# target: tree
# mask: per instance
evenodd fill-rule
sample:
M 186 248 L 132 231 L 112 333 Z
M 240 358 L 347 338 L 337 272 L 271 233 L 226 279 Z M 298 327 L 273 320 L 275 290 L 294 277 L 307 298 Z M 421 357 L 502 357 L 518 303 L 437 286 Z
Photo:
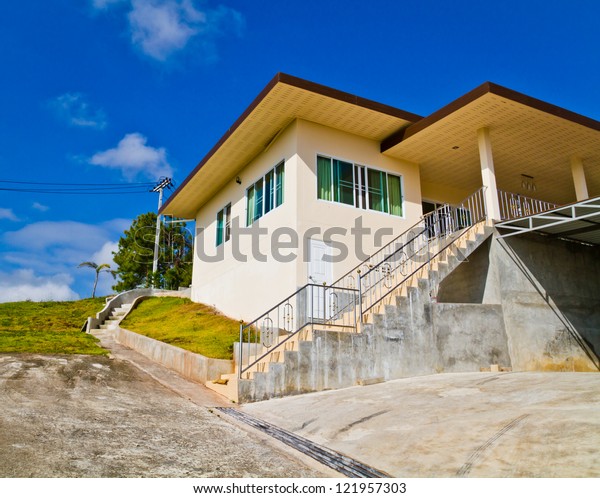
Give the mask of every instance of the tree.
M 93 287 L 92 298 L 94 298 L 99 277 L 100 272 L 108 272 L 112 274 L 113 278 L 115 277 L 115 272 L 110 269 L 110 265 L 105 263 L 98 265 L 97 263 L 89 261 L 85 261 L 78 265 L 78 268 L 84 267 L 88 267 L 94 269 L 96 273 Z
M 156 219 L 156 213 L 149 212 L 138 216 L 120 239 L 118 245 L 118 250 L 114 254 L 114 261 L 118 266 L 117 274 L 119 281 L 112 287 L 115 291 L 120 292 L 138 287 L 147 287 L 154 286 L 159 288 L 176 289 L 181 286 L 188 286 L 191 282 L 193 244 L 191 234 L 185 227 L 185 223 L 170 224 L 161 224 L 158 269 L 156 274 L 152 274 L 152 267 L 155 241 Z

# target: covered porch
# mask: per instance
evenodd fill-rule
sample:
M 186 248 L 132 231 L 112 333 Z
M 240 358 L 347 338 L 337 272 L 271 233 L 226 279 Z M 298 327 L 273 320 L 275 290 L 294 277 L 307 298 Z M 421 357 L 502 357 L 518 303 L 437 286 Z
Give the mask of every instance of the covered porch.
M 381 147 L 381 153 L 418 163 L 420 167 L 422 200 L 430 204 L 457 203 L 483 186 L 488 217 L 496 222 L 532 215 L 568 204 L 600 196 L 600 122 L 491 83 L 486 83 L 424 119 L 383 140 Z

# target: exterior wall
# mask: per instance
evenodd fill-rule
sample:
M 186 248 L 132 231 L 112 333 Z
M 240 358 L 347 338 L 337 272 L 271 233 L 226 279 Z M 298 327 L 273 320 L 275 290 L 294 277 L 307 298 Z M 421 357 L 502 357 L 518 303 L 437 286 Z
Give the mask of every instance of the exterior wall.
M 196 219 L 197 234 L 203 228 L 203 236 L 196 236 L 192 286 L 192 300 L 214 306 L 229 316 L 250 321 L 296 289 L 295 262 L 285 263 L 275 261 L 272 256 L 270 236 L 275 229 L 282 227 L 296 228 L 297 182 L 298 163 L 296 154 L 297 126 L 293 122 L 281 134 L 274 143 L 242 169 L 238 174 L 242 181 L 240 186 L 233 177 L 224 188 L 199 210 Z M 231 221 L 246 229 L 246 189 L 283 160 L 285 161 L 284 202 L 252 224 L 253 230 L 268 229 L 268 236 L 254 237 L 259 243 L 258 250 L 267 257 L 265 262 L 256 261 L 252 254 L 252 236 L 248 234 L 239 237 L 239 252 L 248 258 L 245 262 L 234 256 L 233 238 L 220 246 L 222 258 L 215 262 L 204 261 L 199 255 L 201 251 L 210 256 L 217 254 L 216 241 L 216 214 L 230 202 L 232 206 Z
M 383 156 L 379 151 L 379 142 L 365 139 L 306 121 L 296 119 L 265 150 L 238 173 L 243 183 L 238 185 L 233 177 L 223 189 L 201 208 L 196 218 L 197 231 L 203 227 L 203 236 L 197 237 L 193 271 L 192 300 L 214 306 L 229 316 L 251 321 L 308 282 L 308 255 L 305 250 L 307 230 L 312 237 L 323 241 L 323 232 L 329 228 L 338 227 L 346 230 L 346 235 L 335 235 L 332 239 L 348 248 L 348 257 L 333 266 L 333 278 L 338 278 L 363 260 L 355 254 L 355 238 L 350 232 L 356 218 L 362 217 L 363 226 L 371 230 L 371 236 L 364 236 L 362 252 L 368 255 L 414 224 L 422 214 L 418 165 Z M 402 175 L 404 203 L 403 218 L 317 199 L 316 161 L 317 153 Z M 241 253 L 247 256 L 247 262 L 237 261 L 232 252 L 232 239 L 219 247 L 223 250 L 223 259 L 217 262 L 206 262 L 198 255 L 202 252 L 210 256 L 216 254 L 216 215 L 230 202 L 232 206 L 232 220 L 245 228 L 246 222 L 246 189 L 281 161 L 285 159 L 284 203 L 253 223 L 252 229 L 266 232 L 258 237 L 260 252 L 266 256 L 266 261 L 258 261 L 252 255 L 252 237 L 248 235 L 240 237 L 239 248 Z M 298 241 L 293 248 L 280 250 L 280 254 L 290 256 L 287 262 L 278 261 L 273 257 L 272 242 L 276 229 L 289 229 L 298 234 Z M 377 246 L 373 235 L 380 228 L 388 231 Z M 290 241 L 289 236 L 281 235 L 279 241 Z M 320 234 L 313 233 L 318 227 Z
M 371 230 L 371 235 L 363 237 L 362 253 L 369 255 L 417 222 L 422 214 L 419 170 L 418 165 L 386 156 L 380 153 L 380 143 L 300 119 L 298 125 L 298 229 L 300 234 L 306 234 L 309 229 L 321 227 L 321 233 L 311 236 L 323 241 L 323 231 L 336 227 L 346 229 L 346 235 L 334 235 L 332 239 L 348 248 L 348 257 L 333 266 L 333 275 L 334 281 L 365 259 L 357 257 L 355 249 L 356 241 L 350 230 L 354 225 L 356 218 L 361 217 L 363 226 Z M 317 199 L 317 154 L 350 162 L 385 171 L 402 176 L 404 204 L 402 217 L 357 208 L 339 203 Z M 297 282 L 307 283 L 308 275 L 308 256 L 302 249 L 301 254 L 304 263 L 297 267 Z M 374 233 L 382 229 L 390 230 L 394 235 L 385 234 L 382 238 L 382 243 L 375 244 Z

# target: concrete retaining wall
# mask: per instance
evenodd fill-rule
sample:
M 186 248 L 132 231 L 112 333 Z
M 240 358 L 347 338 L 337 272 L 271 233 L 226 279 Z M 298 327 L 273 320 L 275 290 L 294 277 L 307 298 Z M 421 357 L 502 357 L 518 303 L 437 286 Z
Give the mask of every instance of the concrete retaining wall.
M 438 301 L 496 304 L 501 306 L 513 369 L 518 370 L 533 370 L 598 371 L 600 364 L 598 357 L 600 353 L 600 248 L 569 242 L 535 234 L 529 234 L 493 240 L 475 253 L 443 282 L 438 293 Z
M 506 334 L 502 306 L 498 305 L 470 304 L 446 304 L 438 303 L 432 307 L 436 348 L 440 355 L 441 364 L 444 372 L 461 372 L 478 371 L 491 365 L 513 366 L 509 352 L 507 335 Z
M 217 379 L 223 374 L 234 373 L 234 362 L 230 360 L 212 359 L 156 340 L 119 327 L 113 330 L 115 339 L 120 343 L 140 353 L 154 361 L 177 372 L 183 376 L 194 381 L 204 383 L 208 381 Z
M 496 240 L 491 249 L 490 256 L 494 278 L 490 280 L 496 284 L 502 305 L 513 365 L 520 370 L 533 370 L 598 371 L 600 348 L 600 248 L 551 239 L 538 235 L 529 235 Z
M 249 402 L 294 394 L 353 386 L 359 383 L 369 383 L 441 372 L 459 372 L 478 371 L 493 364 L 510 366 L 510 359 L 501 306 L 497 305 L 457 304 L 431 304 L 429 282 L 422 280 L 418 289 L 411 289 L 409 296 L 397 299 L 399 306 L 387 306 L 384 314 L 375 316 L 375 323 L 365 325 L 361 334 L 321 330 L 313 331 L 313 341 L 300 342 L 298 351 L 286 351 L 284 363 L 270 363 L 268 372 L 255 373 L 254 381 L 240 380 L 239 385 L 239 402 Z

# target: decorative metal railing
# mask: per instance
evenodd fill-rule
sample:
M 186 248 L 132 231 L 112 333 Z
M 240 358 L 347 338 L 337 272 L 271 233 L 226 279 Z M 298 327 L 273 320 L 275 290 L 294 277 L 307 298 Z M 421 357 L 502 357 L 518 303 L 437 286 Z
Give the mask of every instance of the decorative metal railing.
M 560 205 L 509 192 L 498 190 L 498 195 L 500 208 L 501 220 L 503 221 L 532 215 L 556 208 Z
M 254 366 L 264 360 L 275 351 L 283 349 L 287 343 L 302 331 L 311 329 L 316 325 L 325 325 L 339 327 L 355 331 L 358 320 L 358 290 L 354 289 L 313 284 L 307 284 L 249 324 L 240 324 L 240 345 L 238 355 L 238 372 L 240 377 Z
M 438 237 L 443 237 L 452 233 L 452 225 L 449 221 L 451 218 L 452 208 L 447 203 L 434 211 L 426 214 L 416 223 L 349 271 L 333 283 L 332 286 L 340 286 L 350 288 L 356 288 L 358 285 L 356 280 L 357 272 L 359 271 L 364 274 L 374 267 L 385 261 L 403 247 L 414 237 L 416 232 L 422 232 L 427 226 L 428 234 L 431 238 Z
M 315 325 L 337 327 L 355 332 L 362 316 L 436 257 L 451 249 L 457 236 L 487 218 L 483 187 L 457 205 L 445 205 L 424 216 L 414 225 L 331 285 L 307 284 L 246 326 L 240 323 L 240 345 L 238 355 L 238 371 L 240 378 L 259 363 L 269 361 L 269 356 L 278 351 L 282 355 L 286 344 L 303 331 L 313 329 Z
M 360 302 L 360 316 L 366 313 L 438 256 L 443 256 L 444 252 L 455 251 L 454 244 L 459 235 L 487 218 L 483 187 L 457 205 L 444 205 L 429 216 L 424 217 L 408 231 L 394 241 L 394 251 L 387 251 L 387 255 L 376 264 L 369 267 L 364 271 L 360 270 L 358 283 Z

